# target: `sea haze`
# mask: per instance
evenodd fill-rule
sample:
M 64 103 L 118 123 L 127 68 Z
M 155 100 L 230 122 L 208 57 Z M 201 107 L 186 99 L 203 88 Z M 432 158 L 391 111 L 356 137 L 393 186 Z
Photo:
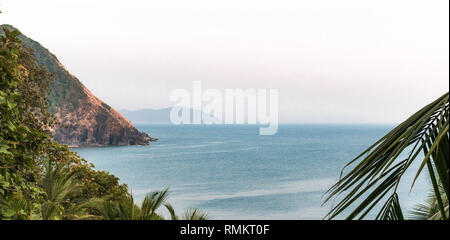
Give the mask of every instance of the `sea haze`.
M 142 109 L 134 111 L 130 111 L 125 109 L 120 110 L 120 113 L 124 115 L 130 121 L 135 124 L 171 124 L 170 114 L 171 116 L 172 106 L 167 108 L 159 109 Z M 206 117 L 214 117 L 211 115 L 209 115 L 199 110 L 195 110 L 187 108 L 183 108 L 183 111 L 189 112 L 190 120 L 192 123 L 194 114 L 200 114 L 203 120 Z M 179 114 L 181 113 L 176 112 Z
M 259 126 L 253 125 L 188 125 L 146 124 L 137 126 L 138 129 L 146 132 L 151 136 L 160 139 L 149 146 L 79 148 L 73 149 L 90 162 L 94 163 L 97 169 L 106 170 L 119 177 L 122 183 L 127 183 L 138 202 L 150 191 L 170 187 L 171 194 L 169 200 L 179 212 L 185 209 L 199 208 L 205 211 L 215 219 L 322 219 L 332 205 L 321 206 L 324 199 L 323 194 L 338 178 L 341 170 L 345 164 L 394 127 L 391 125 L 280 125 L 278 133 L 272 136 L 258 136 Z M 425 194 L 409 193 L 409 184 L 401 184 L 401 205 L 408 210 L 416 203 L 422 202 Z M 414 190 L 426 193 L 429 187 L 425 179 L 420 179 Z M 414 169 L 407 177 L 412 178 L 415 173 Z

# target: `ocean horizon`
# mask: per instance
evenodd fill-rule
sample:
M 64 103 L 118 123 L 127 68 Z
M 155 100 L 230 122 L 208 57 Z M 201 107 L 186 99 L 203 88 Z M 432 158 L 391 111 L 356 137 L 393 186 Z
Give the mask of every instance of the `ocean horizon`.
M 272 136 L 259 136 L 259 125 L 181 125 L 159 124 L 136 124 L 139 130 L 159 139 L 148 146 L 94 147 L 73 148 L 79 155 L 95 165 L 97 170 L 105 170 L 120 178 L 120 182 L 127 184 L 136 201 L 140 202 L 148 192 L 170 188 L 169 202 L 179 211 L 197 208 L 207 212 L 214 219 L 322 219 L 330 209 L 333 202 L 323 205 L 325 191 L 338 180 L 342 169 L 347 163 L 392 129 L 395 124 L 281 124 L 277 134 Z M 411 210 L 414 205 L 423 201 L 429 188 L 428 182 L 422 176 L 411 193 L 408 186 L 401 187 L 400 193 L 404 209 Z M 414 178 L 415 170 L 403 180 Z M 169 214 L 163 211 L 163 215 Z

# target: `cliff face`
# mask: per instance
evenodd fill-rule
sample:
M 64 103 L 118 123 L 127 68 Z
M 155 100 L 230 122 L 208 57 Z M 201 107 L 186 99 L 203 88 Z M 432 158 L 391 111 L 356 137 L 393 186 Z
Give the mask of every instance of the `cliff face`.
M 73 75 L 68 72 L 55 56 L 40 44 L 24 35 L 20 35 L 20 39 L 26 47 L 33 49 L 38 62 L 43 65 L 51 72 L 55 74 L 56 78 L 52 86 L 49 98 L 50 110 L 56 117 L 60 123 L 55 129 L 54 140 L 73 147 L 84 146 L 128 145 L 148 145 L 150 141 L 156 140 L 149 137 L 146 133 L 140 132 L 123 116 L 117 111 L 96 97 Z M 14 28 L 8 25 L 2 25 L 1 27 Z
M 118 112 L 101 101 L 88 90 L 82 86 L 85 97 L 78 99 L 76 108 L 70 103 L 64 103 L 62 107 L 58 107 L 55 115 L 61 124 L 55 131 L 54 139 L 59 142 L 73 146 L 95 146 L 118 145 L 148 145 L 150 140 L 154 140 L 145 133 L 140 132 L 124 117 Z

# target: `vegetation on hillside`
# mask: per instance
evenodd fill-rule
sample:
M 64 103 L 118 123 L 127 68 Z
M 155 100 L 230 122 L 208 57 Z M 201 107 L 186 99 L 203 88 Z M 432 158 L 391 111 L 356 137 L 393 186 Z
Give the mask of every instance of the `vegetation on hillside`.
M 387 220 L 402 220 L 406 218 L 401 207 L 397 190 L 400 182 L 407 171 L 412 171 L 411 166 L 414 161 L 419 161 L 419 167 L 411 184 L 411 191 L 417 179 L 420 174 L 427 174 L 433 188 L 432 194 L 425 203 L 416 207 L 411 213 L 413 219 L 448 220 L 449 214 L 449 112 L 449 92 L 437 99 L 420 110 L 398 126 L 345 166 L 357 165 L 328 190 L 329 195 L 325 202 L 340 195 L 344 195 L 338 204 L 333 207 L 326 217 L 332 219 L 341 214 L 344 210 L 351 209 L 351 212 L 346 219 L 364 219 L 371 211 L 378 210 L 376 219 Z
M 118 112 L 110 106 L 103 102 L 92 93 L 73 75 L 60 63 L 56 56 L 38 42 L 20 33 L 17 37 L 25 48 L 32 50 L 34 58 L 38 65 L 43 67 L 53 74 L 54 80 L 51 82 L 47 98 L 49 107 L 49 112 L 57 117 L 58 123 L 54 128 L 53 139 L 61 143 L 71 146 L 94 146 L 117 145 L 148 145 L 150 141 L 156 140 L 151 138 L 146 133 L 140 132 Z M 4 35 L 3 27 L 11 32 L 19 30 L 10 25 L 5 24 L 0 26 L 0 35 Z
M 79 100 L 87 97 L 83 90 L 83 87 L 81 83 L 77 81 L 73 81 L 73 76 L 58 64 L 59 62 L 56 56 L 47 49 L 43 47 L 40 43 L 28 38 L 22 34 L 18 34 L 17 38 L 21 41 L 22 45 L 33 51 L 34 60 L 37 61 L 37 65 L 43 66 L 56 77 L 59 81 L 52 81 L 49 89 L 48 100 L 50 112 L 53 114 L 57 113 L 59 109 L 64 107 L 68 111 L 78 108 Z M 0 34 L 4 33 L 1 29 L 5 28 L 9 31 L 19 31 L 11 25 L 4 24 L 0 30 Z
M 141 206 L 136 205 L 125 184 L 120 184 L 118 178 L 104 171 L 96 171 L 93 166 L 74 153 L 65 145 L 52 141 L 52 130 L 56 124 L 55 119 L 51 114 L 48 99 L 51 94 L 50 89 L 54 76 L 42 65 L 38 64 L 33 51 L 23 46 L 19 38 L 19 31 L 3 28 L 4 35 L 0 35 L 0 187 L 0 220 L 7 219 L 23 220 L 36 219 L 48 220 L 71 219 L 142 219 L 149 220 L 164 219 L 159 211 L 161 206 L 165 206 L 171 219 L 178 219 L 171 205 L 167 202 L 168 190 L 151 193 L 144 199 Z M 189 219 L 208 219 L 207 215 L 195 210 Z

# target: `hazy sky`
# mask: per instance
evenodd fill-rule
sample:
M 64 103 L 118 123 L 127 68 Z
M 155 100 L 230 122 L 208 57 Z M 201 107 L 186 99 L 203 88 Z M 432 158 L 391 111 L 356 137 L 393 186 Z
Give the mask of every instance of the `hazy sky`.
M 278 88 L 280 92 L 280 120 L 295 122 L 399 122 L 426 104 L 449 90 L 449 0 L 370 0 L 318 0 L 300 1 L 228 0 L 224 1 L 206 0 L 164 0 L 154 1 L 126 0 L 0 0 L 0 23 L 12 24 L 28 36 L 38 41 L 54 53 L 70 72 L 77 76 L 92 92 L 116 109 L 162 108 L 171 105 L 169 98 L 170 91 L 175 88 L 191 88 L 193 80 L 202 80 L 205 88 Z

